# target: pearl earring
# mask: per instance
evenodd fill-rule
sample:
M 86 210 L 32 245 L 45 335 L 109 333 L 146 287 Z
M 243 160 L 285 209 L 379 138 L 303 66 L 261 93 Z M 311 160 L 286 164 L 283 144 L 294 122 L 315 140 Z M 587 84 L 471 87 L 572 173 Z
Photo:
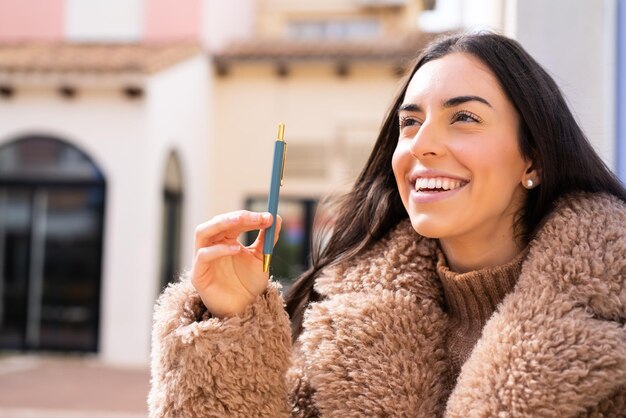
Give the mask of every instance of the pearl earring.
M 533 180 L 532 179 L 528 179 L 526 182 L 526 184 L 528 188 L 532 188 L 534 184 Z

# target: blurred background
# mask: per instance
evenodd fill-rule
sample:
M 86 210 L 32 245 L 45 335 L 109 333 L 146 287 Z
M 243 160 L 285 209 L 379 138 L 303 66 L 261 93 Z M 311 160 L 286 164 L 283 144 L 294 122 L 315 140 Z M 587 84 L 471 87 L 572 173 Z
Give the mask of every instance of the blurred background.
M 145 416 L 152 307 L 161 290 L 192 264 L 194 226 L 217 214 L 240 209 L 266 210 L 273 145 L 279 122 L 286 122 L 287 159 L 279 212 L 285 220 L 271 272 L 286 285 L 308 266 L 312 235 L 318 225 L 332 221 L 332 212 L 322 203 L 347 192 L 368 157 L 385 114 L 413 57 L 437 34 L 460 30 L 491 29 L 515 38 L 553 75 L 595 148 L 622 180 L 626 179 L 626 145 L 623 139 L 626 107 L 626 7 L 621 0 L 177 0 L 0 0 L 0 417 L 128 417 Z

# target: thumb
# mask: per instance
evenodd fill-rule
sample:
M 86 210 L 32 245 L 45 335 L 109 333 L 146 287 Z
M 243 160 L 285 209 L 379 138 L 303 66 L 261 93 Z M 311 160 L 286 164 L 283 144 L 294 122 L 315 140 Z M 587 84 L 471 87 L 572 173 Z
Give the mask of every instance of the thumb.
M 262 251 L 264 243 L 266 233 L 267 229 L 261 229 L 255 241 L 249 248 L 255 251 Z M 276 226 L 274 234 L 273 246 L 275 246 L 278 240 L 282 225 L 282 218 L 279 214 L 277 217 Z

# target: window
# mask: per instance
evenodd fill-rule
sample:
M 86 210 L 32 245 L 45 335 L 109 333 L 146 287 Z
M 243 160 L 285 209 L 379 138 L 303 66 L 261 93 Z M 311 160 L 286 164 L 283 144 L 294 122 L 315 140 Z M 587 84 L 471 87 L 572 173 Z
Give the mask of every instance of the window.
M 161 274 L 160 281 L 161 290 L 169 283 L 174 281 L 177 277 L 179 273 L 182 206 L 183 195 L 182 192 L 182 175 L 179 160 L 176 153 L 172 152 L 169 157 L 166 166 L 163 193 L 162 238 Z
M 283 220 L 279 239 L 274 249 L 270 269 L 270 274 L 283 284 L 283 291 L 286 291 L 290 284 L 303 272 L 310 267 L 311 240 L 314 226 L 313 222 L 318 200 L 312 199 L 290 198 L 281 196 L 278 211 Z M 254 197 L 247 199 L 246 206 L 247 210 L 262 212 L 267 211 L 267 197 Z M 251 245 L 257 237 L 259 231 L 252 231 L 246 234 L 246 245 Z
M 346 20 L 344 21 L 338 20 L 336 21 L 298 21 L 290 22 L 287 27 L 287 33 L 288 37 L 300 40 L 341 40 L 364 39 L 371 39 L 380 36 L 381 32 L 381 28 L 379 22 L 375 20 Z

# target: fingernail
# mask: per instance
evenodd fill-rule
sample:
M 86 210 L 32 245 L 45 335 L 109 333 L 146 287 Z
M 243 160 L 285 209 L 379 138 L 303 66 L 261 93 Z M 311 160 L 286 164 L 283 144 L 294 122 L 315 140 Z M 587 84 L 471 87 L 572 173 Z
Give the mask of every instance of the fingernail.
M 262 215 L 264 223 L 265 222 L 266 222 L 270 220 L 270 214 L 266 214 L 268 213 Z
M 231 251 L 236 251 L 240 249 L 240 246 L 238 245 L 230 245 L 229 248 Z

